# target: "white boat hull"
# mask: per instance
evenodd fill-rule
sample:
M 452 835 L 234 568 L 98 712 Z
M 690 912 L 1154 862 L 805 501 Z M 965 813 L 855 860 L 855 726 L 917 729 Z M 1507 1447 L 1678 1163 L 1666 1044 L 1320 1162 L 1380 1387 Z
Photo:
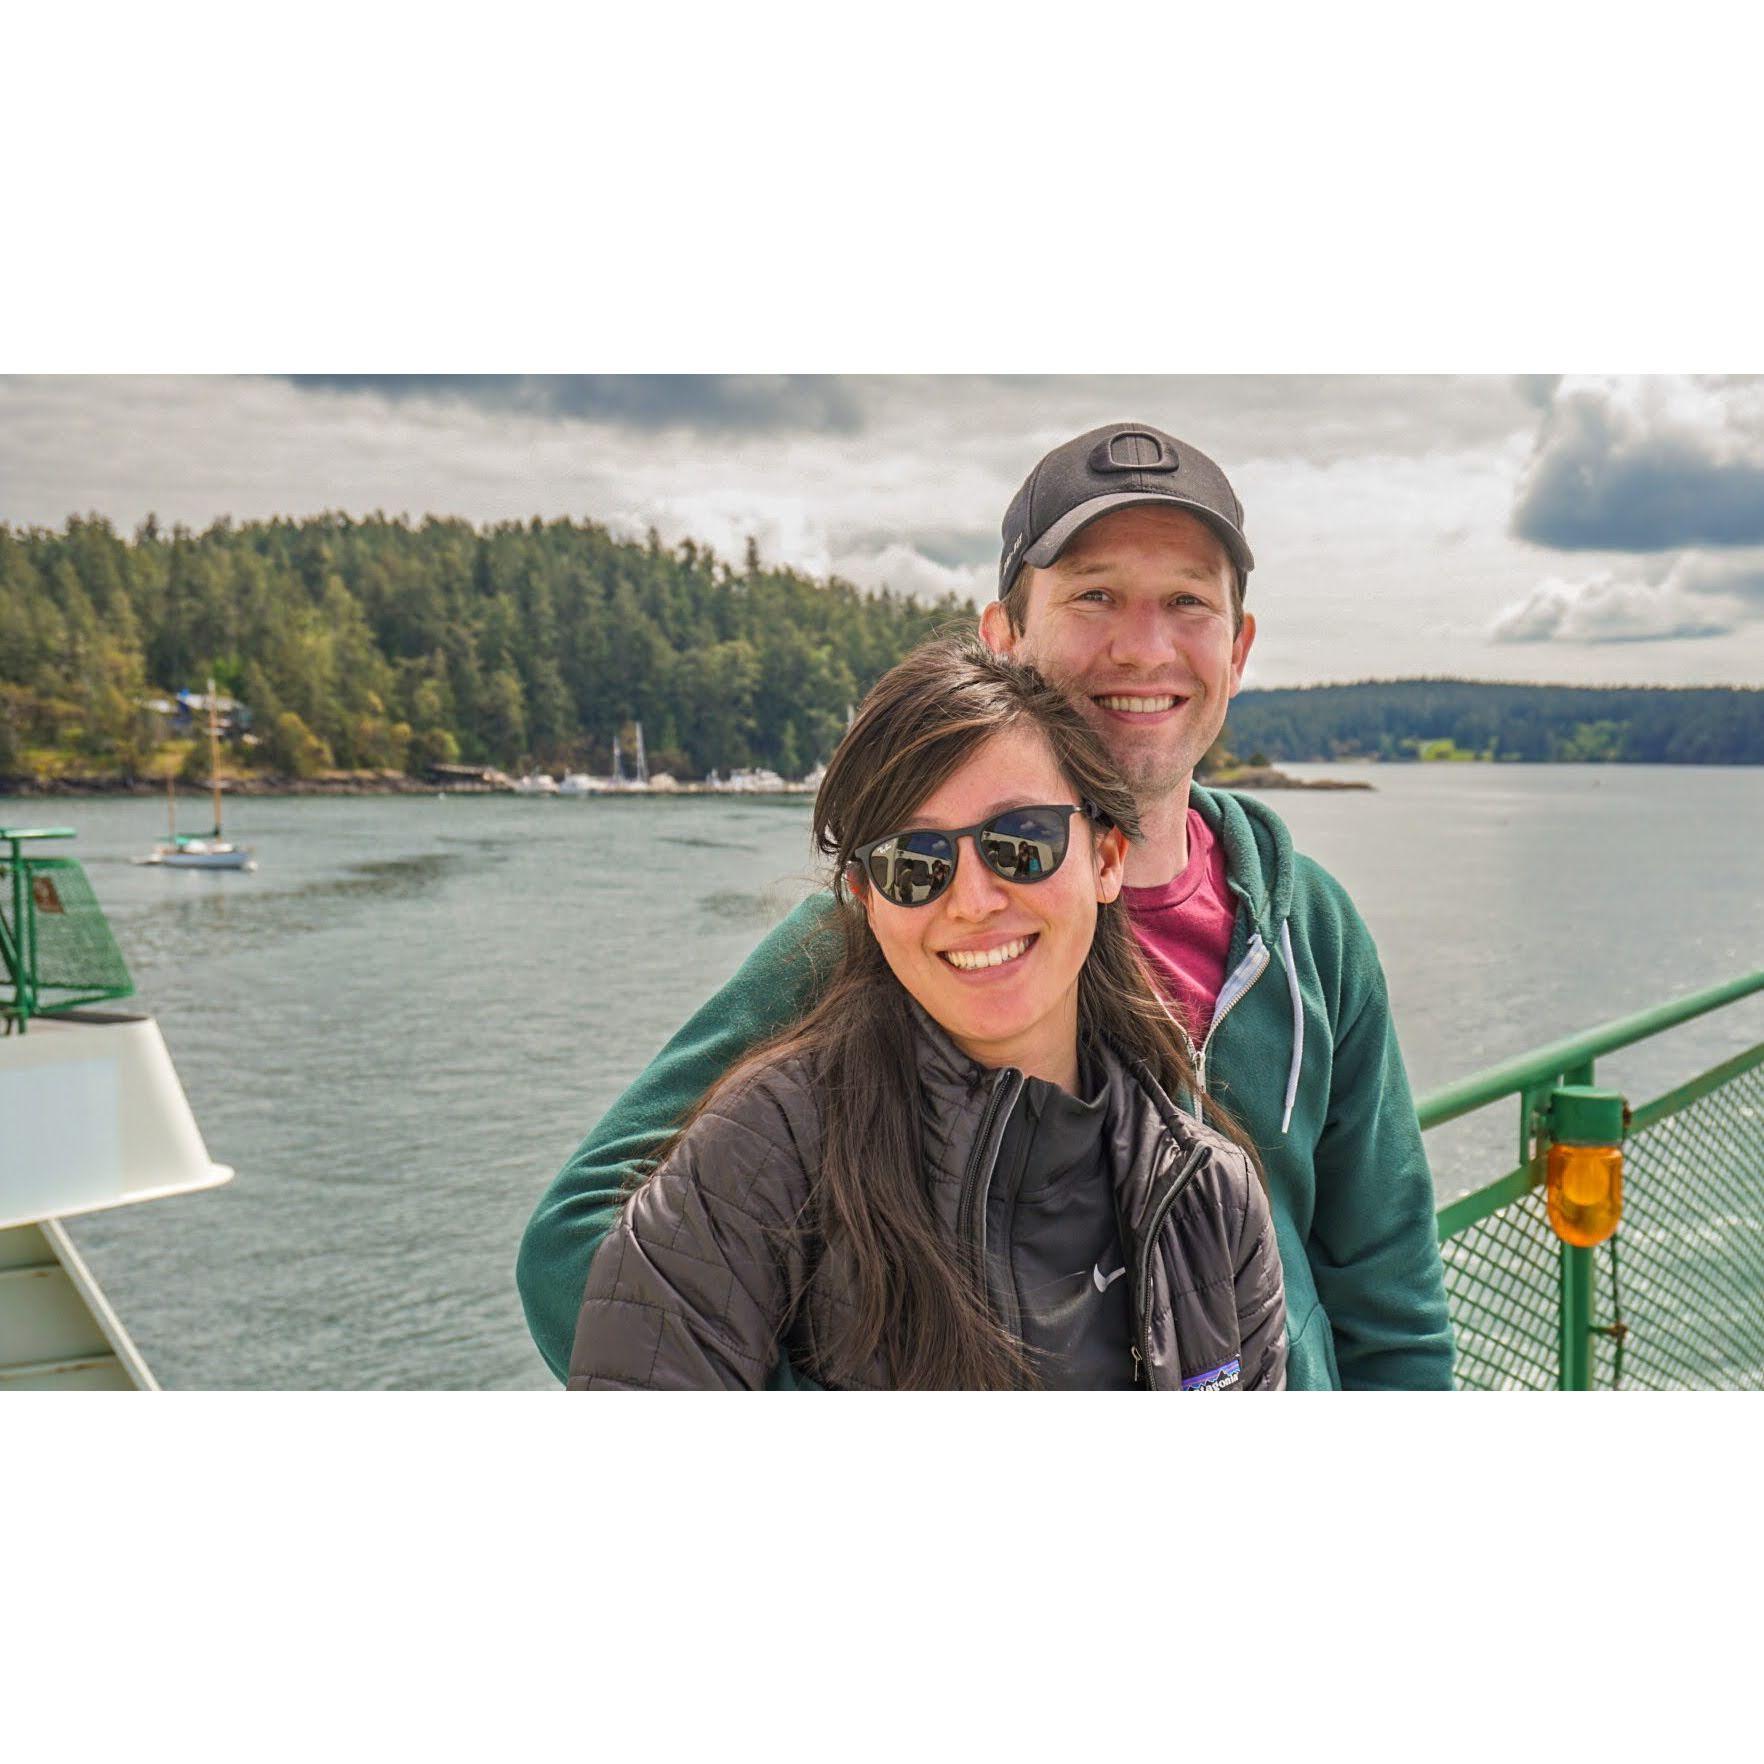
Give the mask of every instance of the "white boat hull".
M 139 862 L 174 868 L 216 870 L 254 870 L 256 865 L 250 848 L 225 845 L 212 848 L 185 847 L 176 849 L 160 849 Z

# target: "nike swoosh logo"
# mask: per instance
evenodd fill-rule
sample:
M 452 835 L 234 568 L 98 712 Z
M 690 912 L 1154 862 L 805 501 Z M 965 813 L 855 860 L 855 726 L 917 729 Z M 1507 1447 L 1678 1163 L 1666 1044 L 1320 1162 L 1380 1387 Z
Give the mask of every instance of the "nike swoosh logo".
M 1099 1266 L 1093 1267 L 1093 1282 L 1098 1292 L 1105 1292 L 1115 1281 L 1124 1276 L 1127 1270 L 1124 1265 L 1105 1278 L 1102 1274 Z

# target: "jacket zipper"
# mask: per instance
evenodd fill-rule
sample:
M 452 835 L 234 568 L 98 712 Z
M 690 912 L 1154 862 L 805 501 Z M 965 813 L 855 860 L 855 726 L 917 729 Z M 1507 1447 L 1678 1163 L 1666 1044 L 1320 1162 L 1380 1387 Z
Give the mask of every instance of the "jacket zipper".
M 1224 1018 L 1261 977 L 1271 963 L 1271 952 L 1256 931 L 1244 959 L 1227 979 L 1221 990 L 1207 1033 L 1199 1049 L 1190 1048 L 1195 1070 L 1197 1088 L 1204 1094 L 1206 1090 L 1206 1060 L 1217 1029 Z
M 1189 1185 L 1206 1154 L 1206 1147 L 1197 1143 L 1153 1210 L 1137 1245 L 1134 1289 L 1135 1327 L 1140 1343 L 1132 1348 L 1135 1384 L 1151 1354 L 1148 1313 L 1150 1263 L 1156 1239 L 1175 1202 Z
M 1206 1094 L 1206 1059 L 1220 1023 L 1261 977 L 1271 963 L 1271 953 L 1258 931 L 1253 933 L 1246 955 L 1222 986 L 1207 1032 L 1198 1050 L 1179 1017 L 1174 1019 L 1188 1049 L 1198 1093 Z M 1135 1286 L 1135 1327 L 1142 1345 L 1132 1345 L 1133 1381 L 1137 1384 L 1150 1353 L 1146 1308 L 1151 1246 L 1171 1206 L 1192 1177 L 1202 1155 L 1202 1148 L 1197 1147 L 1160 1203 L 1142 1240 Z
M 971 1241 L 975 1272 L 983 1294 L 987 1290 L 985 1249 L 985 1203 L 1001 1146 L 1004 1127 L 1025 1082 L 1024 1075 L 1014 1068 L 1005 1068 L 994 1087 L 983 1114 L 958 1197 L 958 1228 L 972 1221 Z

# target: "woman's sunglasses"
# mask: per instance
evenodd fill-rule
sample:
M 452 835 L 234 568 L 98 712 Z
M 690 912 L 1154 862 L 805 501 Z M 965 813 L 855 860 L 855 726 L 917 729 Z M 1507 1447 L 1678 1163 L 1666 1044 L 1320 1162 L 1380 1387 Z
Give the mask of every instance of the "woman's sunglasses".
M 956 829 L 911 829 L 856 848 L 851 858 L 884 899 L 900 907 L 918 907 L 938 899 L 954 877 L 960 840 L 971 835 L 982 860 L 1000 879 L 1020 884 L 1044 881 L 1058 870 L 1068 852 L 1070 817 L 1077 813 L 1099 822 L 1104 819 L 1093 805 L 1042 805 L 1009 809 L 973 826 Z

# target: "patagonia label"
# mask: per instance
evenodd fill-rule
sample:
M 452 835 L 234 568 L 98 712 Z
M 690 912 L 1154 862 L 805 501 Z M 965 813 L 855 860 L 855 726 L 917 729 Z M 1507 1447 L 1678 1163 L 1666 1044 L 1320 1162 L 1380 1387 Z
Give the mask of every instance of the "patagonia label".
M 1181 1390 L 1223 1390 L 1232 1388 L 1240 1382 L 1241 1360 L 1234 1358 L 1215 1368 L 1183 1379 Z

